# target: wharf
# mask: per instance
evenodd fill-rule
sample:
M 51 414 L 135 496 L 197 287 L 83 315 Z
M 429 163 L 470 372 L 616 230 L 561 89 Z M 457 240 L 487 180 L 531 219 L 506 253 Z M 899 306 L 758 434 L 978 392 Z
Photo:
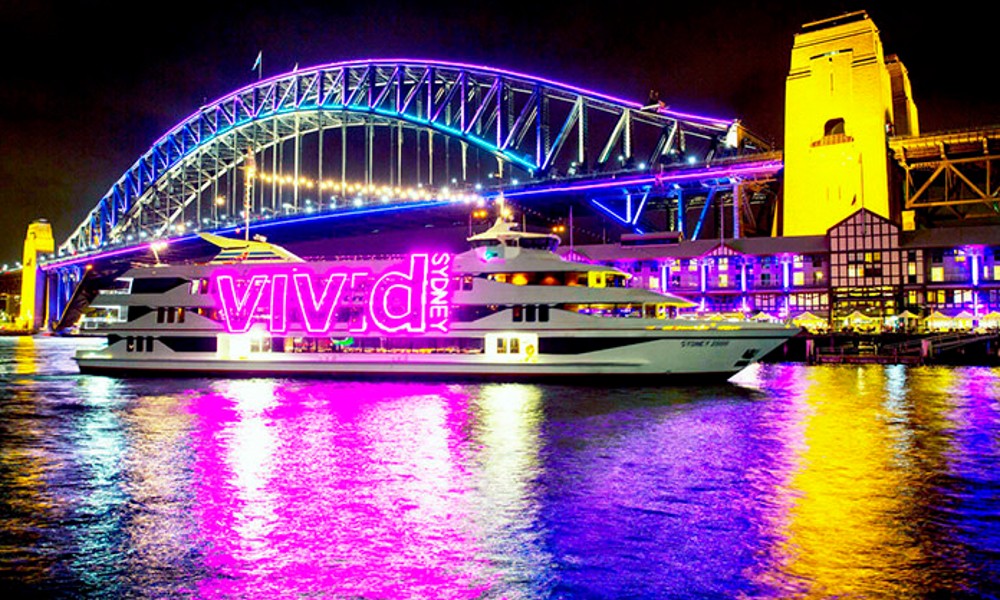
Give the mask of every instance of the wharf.
M 28 330 L 10 329 L 6 329 L 0 328 L 0 336 L 29 336 L 34 334 L 35 332 Z

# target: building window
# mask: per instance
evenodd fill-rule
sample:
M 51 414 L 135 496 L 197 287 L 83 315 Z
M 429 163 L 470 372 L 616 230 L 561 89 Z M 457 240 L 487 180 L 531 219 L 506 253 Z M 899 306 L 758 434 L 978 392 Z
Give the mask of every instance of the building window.
M 944 282 L 944 271 L 943 267 L 931 267 L 931 282 Z
M 720 274 L 718 279 L 719 283 L 719 287 L 729 287 L 729 279 L 728 274 Z
M 824 126 L 824 136 L 841 135 L 845 134 L 845 120 L 842 118 L 829 119 Z

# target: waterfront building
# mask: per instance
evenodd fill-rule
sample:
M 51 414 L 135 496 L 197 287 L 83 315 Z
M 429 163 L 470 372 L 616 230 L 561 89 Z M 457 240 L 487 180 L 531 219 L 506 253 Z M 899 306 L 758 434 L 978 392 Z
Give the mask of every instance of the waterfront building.
M 629 236 L 622 243 L 580 246 L 573 249 L 577 257 L 612 266 L 634 275 L 630 284 L 682 295 L 696 304 L 688 313 L 748 318 L 754 317 L 804 321 L 807 328 L 839 330 L 967 329 L 996 326 L 1000 309 L 1000 243 L 996 227 L 989 226 L 903 231 L 897 224 L 867 209 L 861 209 L 830 228 L 824 235 L 684 241 L 670 238 Z
M 789 320 L 813 330 L 898 331 L 965 330 L 1000 326 L 1000 229 L 995 212 L 1000 132 L 995 128 L 922 135 L 907 71 L 897 56 L 884 56 L 877 28 L 863 11 L 805 24 L 795 38 L 786 85 L 784 167 L 781 178 L 782 194 L 776 209 L 771 238 L 738 238 L 741 227 L 733 226 L 734 238 L 685 240 L 683 226 L 670 235 L 624 235 L 620 244 L 575 247 L 582 258 L 613 265 L 634 275 L 632 284 L 676 293 L 694 301 L 696 313 Z

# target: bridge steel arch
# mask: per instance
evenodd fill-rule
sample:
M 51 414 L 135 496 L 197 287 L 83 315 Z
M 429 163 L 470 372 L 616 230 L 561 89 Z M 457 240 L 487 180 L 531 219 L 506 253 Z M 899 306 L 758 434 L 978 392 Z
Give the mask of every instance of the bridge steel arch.
M 675 112 L 658 105 L 648 106 L 553 81 L 489 67 L 420 60 L 367 60 L 335 63 L 287 73 L 251 84 L 204 106 L 165 134 L 116 181 L 58 250 L 60 256 L 103 251 L 176 235 L 179 230 L 219 229 L 219 221 L 208 219 L 220 185 L 226 187 L 234 208 L 244 186 L 240 173 L 252 155 L 256 163 L 285 167 L 284 144 L 294 142 L 294 176 L 299 177 L 299 145 L 306 136 L 319 134 L 319 172 L 323 170 L 323 132 L 339 127 L 342 137 L 340 179 L 346 183 L 347 129 L 367 131 L 362 145 L 368 185 L 373 183 L 372 127 L 387 127 L 396 131 L 394 165 L 389 165 L 390 184 L 433 183 L 435 135 L 460 146 L 462 187 L 474 183 L 466 170 L 470 148 L 496 160 L 492 178 L 479 183 L 488 187 L 542 184 L 565 179 L 575 180 L 650 172 L 666 164 L 686 162 L 706 163 L 721 149 L 757 143 L 737 122 Z M 417 136 L 416 161 L 424 160 L 425 172 L 402 169 L 403 130 Z M 251 205 L 255 219 L 267 218 L 267 207 Z M 300 199 L 297 189 L 292 198 L 296 210 Z M 275 216 L 273 189 L 269 216 Z M 364 203 L 379 201 L 367 196 Z

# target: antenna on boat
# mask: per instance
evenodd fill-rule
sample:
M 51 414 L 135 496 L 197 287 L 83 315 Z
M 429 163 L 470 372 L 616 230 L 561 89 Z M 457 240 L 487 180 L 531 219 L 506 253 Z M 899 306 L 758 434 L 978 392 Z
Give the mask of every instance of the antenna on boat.
M 245 241 L 250 242 L 250 216 L 252 205 L 252 201 L 253 181 L 256 175 L 256 166 L 255 159 L 252 147 L 248 147 L 246 158 L 245 175 L 245 191 L 244 206 L 245 228 Z

